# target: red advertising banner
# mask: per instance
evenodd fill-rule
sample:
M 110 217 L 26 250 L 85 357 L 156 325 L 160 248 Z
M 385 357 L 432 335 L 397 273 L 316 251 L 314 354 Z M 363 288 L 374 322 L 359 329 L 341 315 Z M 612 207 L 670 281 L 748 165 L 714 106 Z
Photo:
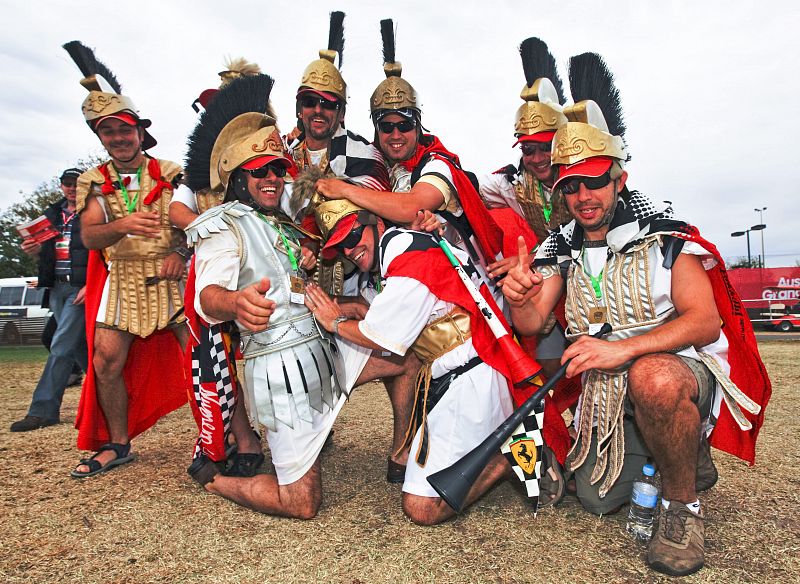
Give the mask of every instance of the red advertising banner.
M 759 321 L 765 324 L 779 325 L 777 320 L 780 316 L 800 312 L 800 267 L 767 268 L 741 268 L 730 270 L 728 275 L 731 282 L 737 290 L 745 305 L 752 321 Z

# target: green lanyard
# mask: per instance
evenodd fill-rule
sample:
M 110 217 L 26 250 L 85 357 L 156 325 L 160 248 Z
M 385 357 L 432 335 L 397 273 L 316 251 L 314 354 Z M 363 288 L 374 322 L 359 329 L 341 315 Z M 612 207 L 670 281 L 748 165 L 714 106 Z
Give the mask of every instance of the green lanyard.
M 293 271 L 297 272 L 299 269 L 298 263 L 293 251 L 284 233 L 280 223 L 274 223 L 268 220 L 262 213 L 258 212 L 258 216 L 267 223 L 276 227 L 279 235 L 286 249 Z
M 552 212 L 552 202 L 546 199 L 543 192 L 542 185 L 541 181 L 535 178 L 539 194 L 542 200 L 542 208 L 546 224 L 549 223 Z
M 588 270 L 587 272 L 587 266 L 585 258 L 585 247 L 582 250 L 582 261 L 584 274 L 590 279 L 597 300 L 600 301 L 602 300 L 602 291 L 601 284 L 603 276 L 605 265 L 597 277 L 593 276 Z
M 135 211 L 138 200 L 138 194 L 142 187 L 141 183 L 142 171 L 142 167 L 140 166 L 137 171 L 137 182 L 138 190 L 136 195 L 131 202 L 130 200 L 126 186 L 125 186 L 121 175 L 115 166 L 119 181 L 119 188 L 122 193 L 126 207 L 129 213 L 133 213 Z

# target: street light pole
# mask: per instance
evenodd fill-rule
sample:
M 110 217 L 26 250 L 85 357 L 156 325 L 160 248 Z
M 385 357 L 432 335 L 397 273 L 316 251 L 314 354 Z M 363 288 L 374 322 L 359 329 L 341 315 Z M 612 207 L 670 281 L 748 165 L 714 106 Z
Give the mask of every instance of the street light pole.
M 748 267 L 752 267 L 750 240 L 749 235 L 751 231 L 763 231 L 767 225 L 764 224 L 758 224 L 752 226 L 748 229 L 731 233 L 731 237 L 737 237 L 745 235 L 747 240 L 748 260 Z
M 764 233 L 762 228 L 761 233 L 761 268 L 766 267 L 765 264 L 764 238 Z M 763 211 L 767 210 L 767 206 L 760 208 L 753 209 L 758 212 L 760 216 L 759 224 L 763 224 Z
M 731 233 L 731 237 L 738 237 L 744 235 L 746 236 L 747 243 L 747 247 L 748 267 L 752 267 L 751 256 L 750 239 L 749 234 L 751 229 L 748 229 L 743 231 L 739 231 Z

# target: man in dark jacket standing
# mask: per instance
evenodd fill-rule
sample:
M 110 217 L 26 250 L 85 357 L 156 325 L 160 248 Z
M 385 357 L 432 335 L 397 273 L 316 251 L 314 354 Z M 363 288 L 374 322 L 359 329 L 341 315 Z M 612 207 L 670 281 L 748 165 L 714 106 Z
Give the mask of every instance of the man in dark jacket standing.
M 75 167 L 64 171 L 61 176 L 61 187 L 64 197 L 46 209 L 43 213 L 59 231 L 60 235 L 41 244 L 26 240 L 22 244 L 23 251 L 39 258 L 38 287 L 49 288 L 49 304 L 57 323 L 57 327 L 50 349 L 50 353 L 41 377 L 34 392 L 28 414 L 22 419 L 12 424 L 10 430 L 14 432 L 30 431 L 58 423 L 62 398 L 75 362 L 85 371 L 87 366 L 87 350 L 85 330 L 84 301 L 88 252 L 81 241 L 80 226 L 75 207 L 77 178 L 83 172 Z

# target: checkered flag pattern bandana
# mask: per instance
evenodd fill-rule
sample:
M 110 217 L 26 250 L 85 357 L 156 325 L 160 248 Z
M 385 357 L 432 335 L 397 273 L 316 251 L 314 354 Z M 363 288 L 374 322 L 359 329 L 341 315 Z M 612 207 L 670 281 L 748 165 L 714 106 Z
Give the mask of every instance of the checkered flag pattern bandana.
M 501 446 L 501 451 L 511 465 L 514 472 L 519 479 L 525 486 L 527 494 L 531 501 L 535 515 L 538 509 L 539 495 L 539 479 L 546 470 L 543 466 L 543 442 L 542 429 L 544 422 L 544 402 L 540 401 L 531 413 L 514 431 L 507 441 Z

